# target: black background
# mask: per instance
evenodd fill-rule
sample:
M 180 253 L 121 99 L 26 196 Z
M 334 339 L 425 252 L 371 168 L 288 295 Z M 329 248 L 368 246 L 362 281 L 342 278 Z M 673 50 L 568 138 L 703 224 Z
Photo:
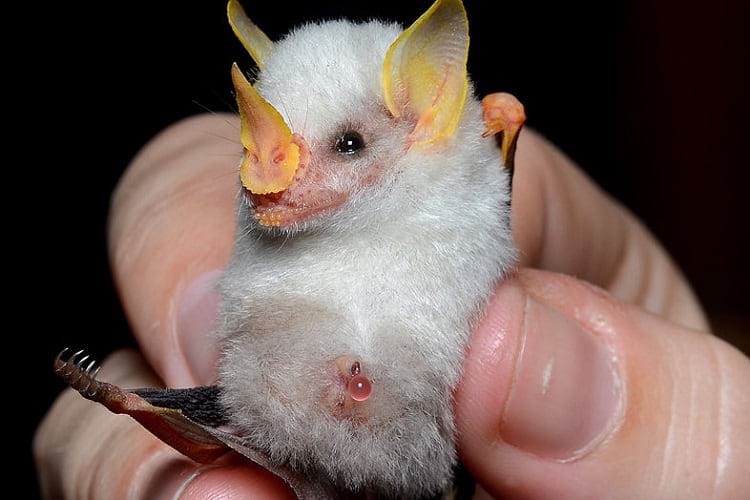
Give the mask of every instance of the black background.
M 745 154 L 749 127 L 748 37 L 740 1 L 684 2 L 675 0 L 591 3 L 485 2 L 467 0 L 472 36 L 470 70 L 481 95 L 501 90 L 513 93 L 525 103 L 530 126 L 542 132 L 577 161 L 599 184 L 630 207 L 660 238 L 686 272 L 710 312 L 716 330 L 738 344 L 748 346 L 750 286 L 747 193 L 749 163 Z M 51 374 L 51 359 L 63 345 L 86 346 L 101 358 L 115 348 L 133 344 L 109 276 L 106 247 L 106 226 L 109 198 L 122 171 L 139 148 L 160 129 L 181 118 L 209 110 L 226 111 L 233 109 L 229 69 L 233 60 L 248 68 L 251 61 L 226 24 L 224 2 L 117 2 L 97 3 L 94 9 L 70 1 L 17 17 L 27 33 L 16 41 L 21 68 L 11 80 L 23 89 L 16 147 L 22 160 L 10 165 L 30 177 L 16 188 L 30 200 L 8 214 L 23 253 L 10 267 L 22 277 L 14 287 L 23 300 L 8 312 L 28 326 L 10 331 L 7 337 L 20 340 L 23 365 L 12 385 L 24 402 L 20 420 L 23 481 L 33 496 L 36 488 L 30 461 L 30 438 L 39 420 L 62 387 Z M 379 17 L 410 23 L 430 5 L 427 0 L 410 2 L 307 2 L 300 7 L 284 3 L 245 2 L 249 14 L 273 40 L 294 25 L 310 19 Z

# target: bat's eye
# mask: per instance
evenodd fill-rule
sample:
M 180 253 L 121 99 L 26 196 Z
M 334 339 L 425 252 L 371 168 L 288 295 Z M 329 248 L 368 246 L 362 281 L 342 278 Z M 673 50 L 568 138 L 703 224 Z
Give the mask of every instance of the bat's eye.
M 335 146 L 335 150 L 339 153 L 347 155 L 352 155 L 360 151 L 366 146 L 363 137 L 358 132 L 352 131 L 346 131 L 337 138 Z

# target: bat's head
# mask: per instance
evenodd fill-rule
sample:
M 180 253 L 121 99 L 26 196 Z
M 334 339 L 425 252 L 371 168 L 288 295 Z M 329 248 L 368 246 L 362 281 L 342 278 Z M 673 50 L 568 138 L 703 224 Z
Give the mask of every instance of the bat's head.
M 232 72 L 242 124 L 241 138 L 245 151 L 240 170 L 248 217 L 257 227 L 288 232 L 366 228 L 391 220 L 402 222 L 412 216 L 421 217 L 448 197 L 462 198 L 486 184 L 478 168 L 472 168 L 493 144 L 480 136 L 484 126 L 479 104 L 470 94 L 466 68 L 468 49 L 468 22 L 460 0 L 440 0 L 405 32 L 398 25 L 375 22 L 360 24 L 338 21 L 302 26 L 277 42 L 272 42 L 247 18 L 237 2 L 230 2 L 229 15 L 233 28 L 258 65 L 259 77 L 253 86 L 236 65 Z M 498 166 L 491 172 L 497 177 Z

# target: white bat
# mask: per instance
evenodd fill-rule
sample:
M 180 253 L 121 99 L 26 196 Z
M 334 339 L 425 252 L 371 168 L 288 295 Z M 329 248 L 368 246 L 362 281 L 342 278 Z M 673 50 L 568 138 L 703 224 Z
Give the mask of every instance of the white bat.
M 230 24 L 261 70 L 253 86 L 236 65 L 231 69 L 241 118 L 241 141 L 245 151 L 239 168 L 241 185 L 235 253 L 219 284 L 222 299 L 216 336 L 222 348 L 218 387 L 183 390 L 143 390 L 128 392 L 94 380 L 77 360 L 57 358 L 56 367 L 84 393 L 121 413 L 159 415 L 143 423 L 164 440 L 197 461 L 213 461 L 228 445 L 287 479 L 300 497 L 372 497 L 417 498 L 441 495 L 450 490 L 456 462 L 452 393 L 460 378 L 463 353 L 474 325 L 495 285 L 514 264 L 515 252 L 510 229 L 510 180 L 515 143 L 524 120 L 523 107 L 509 94 L 492 94 L 480 104 L 467 77 L 468 21 L 461 0 L 439 0 L 408 29 L 378 21 L 356 24 L 345 20 L 305 24 L 274 43 L 248 18 L 236 0 L 228 2 Z

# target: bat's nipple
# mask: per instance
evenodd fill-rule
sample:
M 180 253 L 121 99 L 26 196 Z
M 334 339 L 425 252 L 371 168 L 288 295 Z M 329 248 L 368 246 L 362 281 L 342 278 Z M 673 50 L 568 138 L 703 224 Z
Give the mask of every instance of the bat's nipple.
M 372 391 L 372 386 L 369 380 L 366 376 L 360 374 L 351 378 L 347 386 L 347 391 L 352 399 L 359 402 L 365 401 L 369 398 Z
M 336 361 L 340 376 L 345 385 L 345 391 L 351 400 L 358 402 L 362 402 L 366 401 L 370 398 L 372 391 L 372 384 L 369 378 L 362 373 L 362 366 L 360 361 L 355 358 L 347 356 L 341 356 Z

